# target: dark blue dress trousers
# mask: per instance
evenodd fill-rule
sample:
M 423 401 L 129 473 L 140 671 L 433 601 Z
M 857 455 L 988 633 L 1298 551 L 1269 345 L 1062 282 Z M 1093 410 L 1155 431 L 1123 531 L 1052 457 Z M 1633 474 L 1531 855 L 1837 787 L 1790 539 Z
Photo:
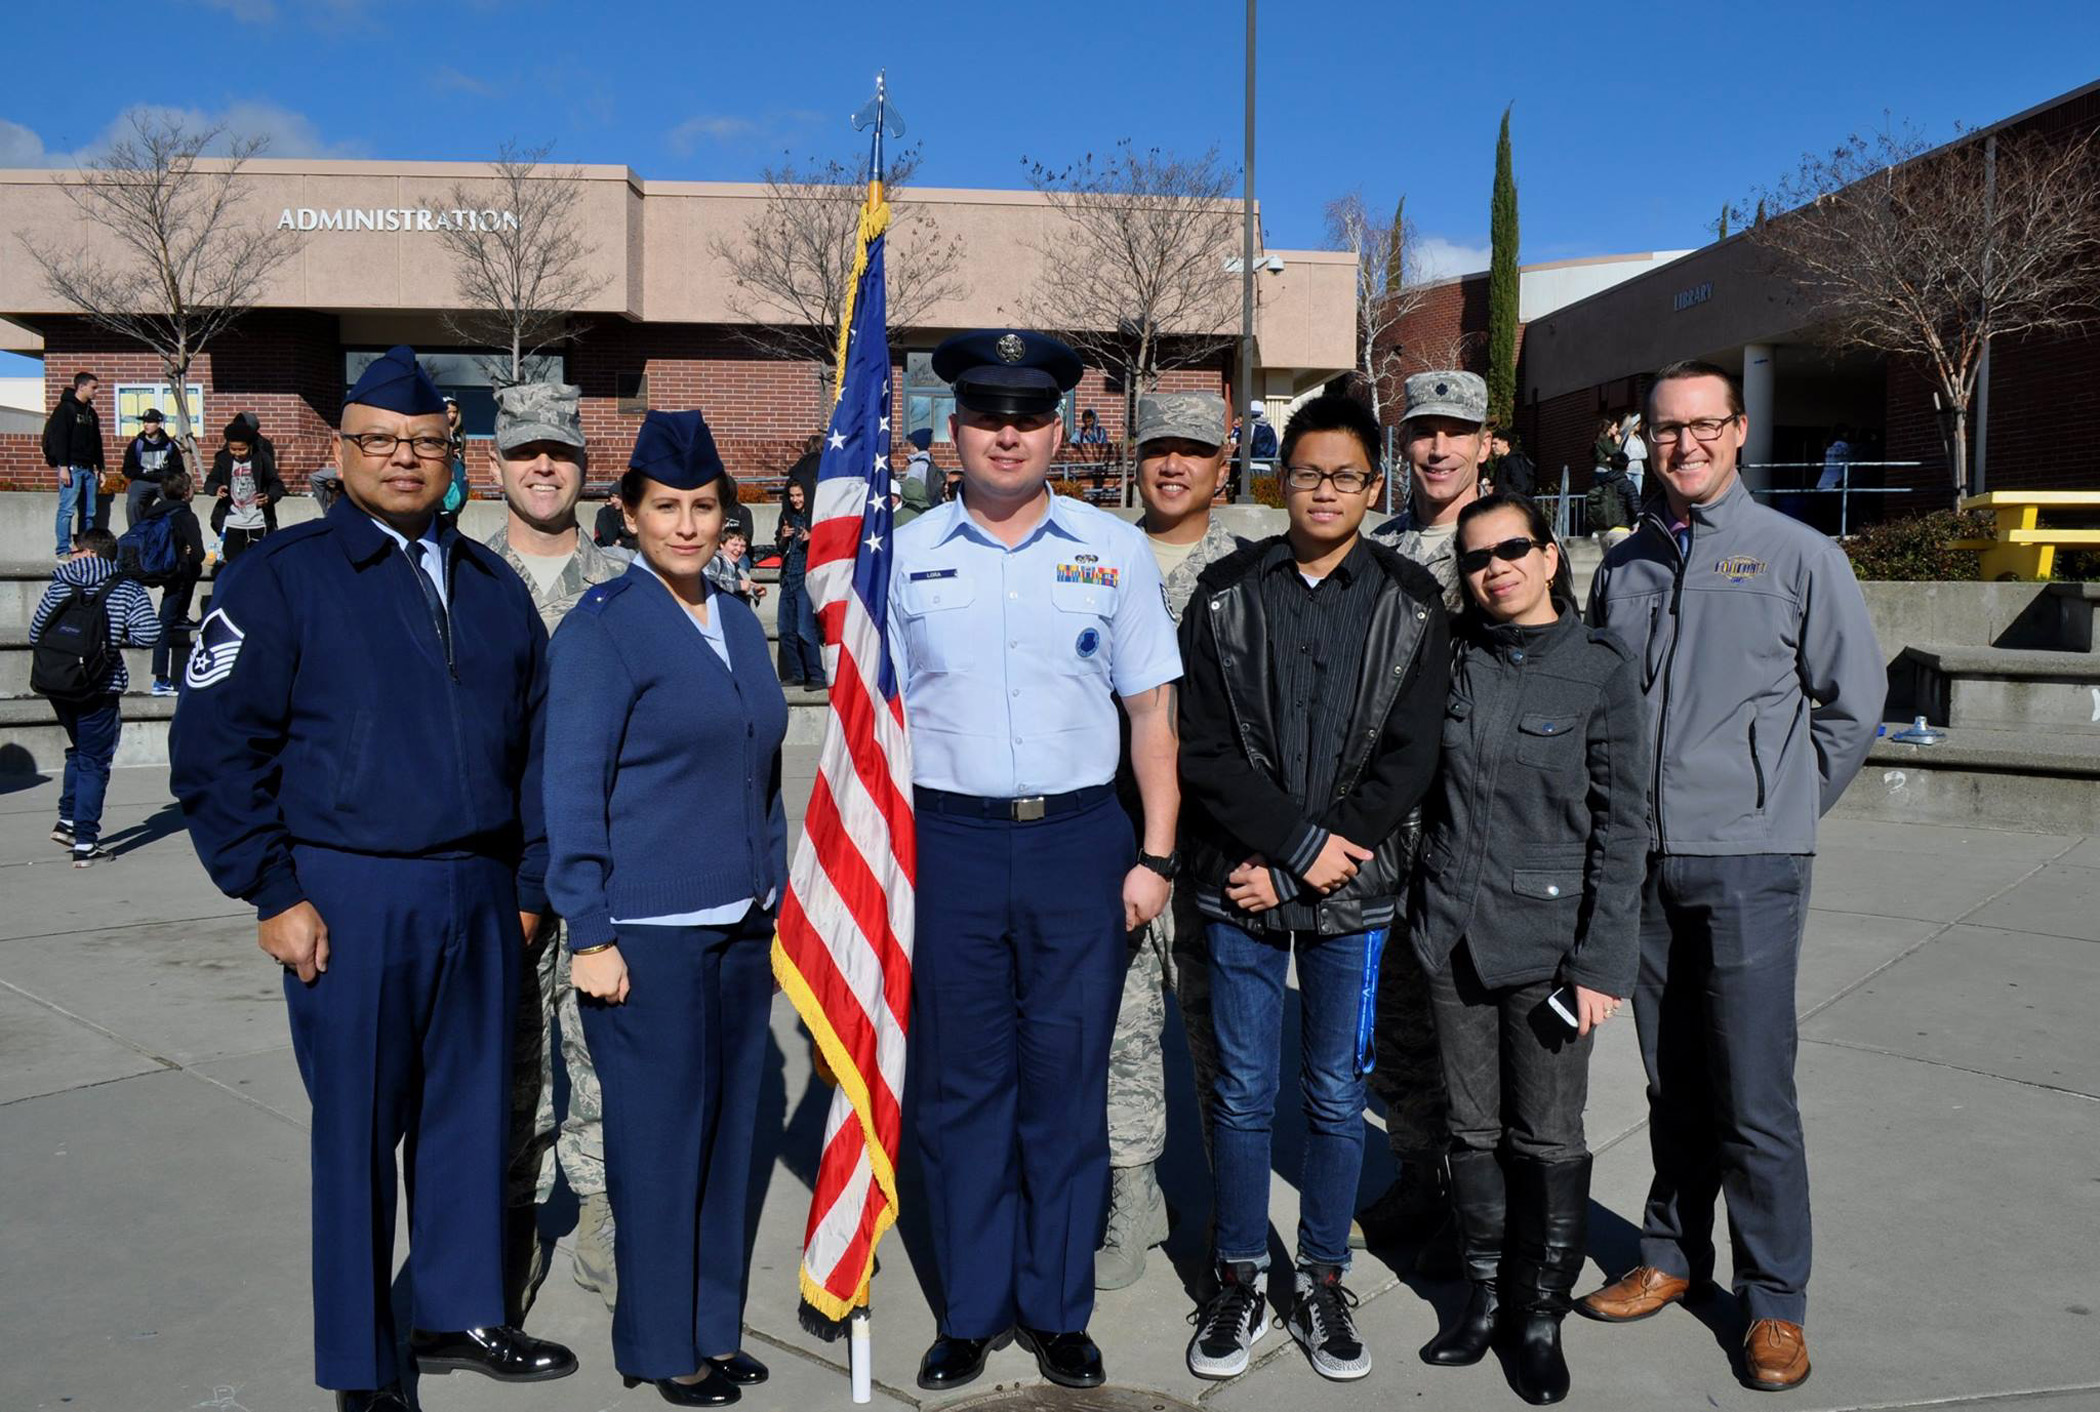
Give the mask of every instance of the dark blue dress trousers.
M 752 1175 L 755 1125 L 770 1013 L 772 915 L 755 907 L 739 923 L 724 927 L 619 924 L 617 941 L 630 976 L 630 996 L 618 1006 L 582 997 L 583 1032 L 602 1085 L 608 1195 L 614 1218 L 618 1297 L 613 1322 L 614 1363 L 625 1375 L 653 1380 L 694 1373 L 704 1358 L 738 1351 L 748 1282 L 746 1209 Z
M 511 1035 L 522 951 L 513 868 L 506 862 L 481 857 L 389 858 L 300 845 L 292 851 L 300 882 L 328 928 L 329 968 L 308 986 L 287 970 L 284 982 L 295 1054 L 312 1104 L 312 1250 L 317 1380 L 322 1387 L 368 1390 L 399 1377 L 388 1293 L 394 1267 L 397 1144 L 408 1183 L 413 1325 L 445 1332 L 503 1323 L 502 1239 Z
M 1135 857 L 1130 819 L 1112 795 L 1089 807 L 1027 823 L 919 811 L 912 1021 L 908 1050 L 914 1113 L 909 1123 L 922 1158 L 929 1224 L 946 1307 L 937 1311 L 942 1334 L 967 1338 L 993 1337 L 1018 1322 L 1049 1333 L 1084 1330 L 1093 1311 L 1094 1265 L 1109 1185 L 1106 1109 L 1108 1053 L 1121 996 L 1126 949 L 1121 884 Z

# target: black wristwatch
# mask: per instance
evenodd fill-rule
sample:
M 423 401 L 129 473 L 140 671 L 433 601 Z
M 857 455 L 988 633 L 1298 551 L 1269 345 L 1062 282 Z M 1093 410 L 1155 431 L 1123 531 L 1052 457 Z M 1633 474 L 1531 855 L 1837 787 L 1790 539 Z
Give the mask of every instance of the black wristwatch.
M 1140 850 L 1137 854 L 1137 864 L 1158 874 L 1165 879 L 1171 881 L 1175 879 L 1181 869 L 1181 861 L 1178 850 L 1165 856 L 1153 855 Z

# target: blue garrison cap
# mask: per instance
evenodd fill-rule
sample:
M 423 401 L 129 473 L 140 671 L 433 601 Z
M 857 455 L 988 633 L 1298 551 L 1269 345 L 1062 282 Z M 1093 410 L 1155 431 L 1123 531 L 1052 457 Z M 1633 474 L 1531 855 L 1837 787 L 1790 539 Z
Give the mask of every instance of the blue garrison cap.
M 418 363 L 413 349 L 404 345 L 395 347 L 370 364 L 345 399 L 346 404 L 360 404 L 408 416 L 441 415 L 445 412 L 445 399 L 434 382 Z
M 665 412 L 652 410 L 645 415 L 628 465 L 663 485 L 680 490 L 697 490 L 726 473 L 710 431 L 699 411 Z
M 958 405 L 984 414 L 1033 415 L 1057 410 L 1061 395 L 1078 384 L 1084 368 L 1076 352 L 1056 338 L 1029 331 L 990 329 L 954 335 L 942 342 L 931 357 L 934 374 L 952 385 Z

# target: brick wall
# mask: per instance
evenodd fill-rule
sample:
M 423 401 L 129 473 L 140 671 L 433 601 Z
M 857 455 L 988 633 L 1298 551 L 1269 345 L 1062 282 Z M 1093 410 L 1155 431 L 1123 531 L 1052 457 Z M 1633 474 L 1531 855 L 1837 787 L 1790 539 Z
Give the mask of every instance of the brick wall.
M 1380 348 L 1400 352 L 1399 366 L 1380 391 L 1388 422 L 1397 422 L 1404 407 L 1404 379 L 1418 372 L 1454 368 L 1487 376 L 1488 275 L 1483 272 L 1424 289 L 1420 303 L 1392 327 Z M 1524 328 L 1520 323 L 1517 333 L 1517 355 L 1520 368 Z M 1517 426 L 1523 426 L 1521 407 Z
M 716 326 L 604 323 L 592 326 L 568 351 L 568 378 L 583 388 L 582 417 L 590 443 L 592 483 L 610 482 L 625 465 L 643 414 L 620 411 L 618 391 L 622 374 L 645 373 L 650 407 L 703 410 L 733 477 L 755 489 L 772 490 L 820 425 L 820 386 L 810 364 L 769 357 L 729 329 Z M 208 417 L 197 438 L 207 454 L 218 445 L 220 431 L 236 410 L 254 410 L 277 447 L 280 469 L 295 492 L 303 488 L 307 475 L 332 458 L 332 428 L 340 421 L 343 365 L 339 330 L 334 316 L 300 312 L 252 315 L 219 340 L 194 367 L 191 379 L 204 385 Z M 114 469 L 122 454 L 109 409 L 117 382 L 163 381 L 156 359 L 81 321 L 56 318 L 45 322 L 47 401 L 53 401 L 77 371 L 93 371 L 102 381 L 108 461 Z M 54 486 L 35 435 L 0 435 L 0 490 L 46 490 Z M 1100 370 L 1089 368 L 1074 395 L 1075 408 L 1093 407 L 1113 442 L 1124 437 L 1123 395 Z M 1203 364 L 1162 374 L 1161 389 L 1227 392 L 1224 352 Z M 468 475 L 478 494 L 495 494 L 497 481 L 489 442 L 470 448 Z M 894 350 L 895 464 L 901 467 L 910 450 L 902 436 L 904 348 Z M 937 441 L 935 463 L 952 464 L 952 448 Z

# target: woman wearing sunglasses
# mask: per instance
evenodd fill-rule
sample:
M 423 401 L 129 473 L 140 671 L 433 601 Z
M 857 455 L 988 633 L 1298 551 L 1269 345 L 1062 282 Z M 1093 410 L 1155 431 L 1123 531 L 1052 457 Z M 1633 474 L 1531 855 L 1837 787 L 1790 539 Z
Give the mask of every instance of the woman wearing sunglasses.
M 1559 1402 L 1570 1388 L 1558 1330 L 1583 1259 L 1591 1165 L 1582 1125 L 1593 1029 L 1615 1014 L 1632 988 L 1637 961 L 1636 925 L 1647 838 L 1644 719 L 1634 660 L 1613 638 L 1586 629 L 1575 612 L 1570 573 L 1544 513 L 1525 497 L 1496 493 L 1466 506 L 1457 524 L 1457 563 L 1468 601 L 1459 621 L 1439 780 L 1430 795 L 1423 858 L 1410 906 L 1410 936 L 1430 981 L 1438 1043 L 1450 1098 L 1450 1175 L 1471 1292 L 1462 1316 L 1421 1351 L 1433 1366 L 1478 1363 L 1501 1331 L 1519 1394 L 1534 1405 Z

